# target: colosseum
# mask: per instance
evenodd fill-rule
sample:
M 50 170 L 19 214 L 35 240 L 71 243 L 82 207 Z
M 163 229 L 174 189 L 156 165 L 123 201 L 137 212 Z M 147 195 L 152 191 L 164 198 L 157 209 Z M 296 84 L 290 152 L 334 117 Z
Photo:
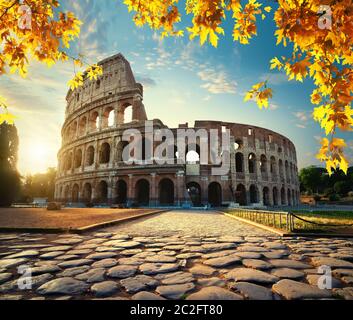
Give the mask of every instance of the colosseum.
M 55 189 L 55 200 L 73 206 L 100 206 L 153 207 L 168 206 L 172 207 L 239 206 L 296 206 L 299 202 L 299 186 L 296 150 L 294 144 L 287 138 L 270 130 L 250 125 L 216 121 L 196 121 L 193 128 L 206 130 L 217 129 L 221 132 L 227 129 L 230 134 L 229 174 L 220 176 L 211 174 L 211 165 L 201 163 L 197 157 L 200 152 L 198 145 L 185 151 L 186 155 L 185 163 L 177 162 L 178 150 L 174 150 L 175 160 L 162 165 L 158 164 L 154 160 L 137 164 L 126 164 L 122 157 L 124 149 L 128 143 L 121 138 L 126 129 L 138 129 L 142 134 L 145 148 L 146 140 L 145 123 L 148 119 L 143 102 L 143 86 L 136 81 L 129 63 L 121 53 L 99 62 L 105 72 L 97 81 L 85 81 L 83 86 L 73 91 L 69 91 L 66 98 L 67 102 L 65 121 L 62 128 L 62 146 L 58 154 L 58 171 Z M 154 130 L 168 128 L 160 119 L 151 120 Z M 180 124 L 179 128 L 190 128 L 187 124 Z M 152 148 L 156 148 L 159 144 L 153 141 Z M 193 153 L 192 160 L 188 159 L 188 155 Z M 178 128 L 172 128 L 174 133 Z

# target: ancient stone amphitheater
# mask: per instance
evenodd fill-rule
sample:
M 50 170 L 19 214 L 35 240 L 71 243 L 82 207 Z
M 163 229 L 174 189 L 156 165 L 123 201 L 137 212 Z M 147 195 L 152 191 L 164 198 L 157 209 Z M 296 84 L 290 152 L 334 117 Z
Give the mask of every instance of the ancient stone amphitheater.
M 127 143 L 121 140 L 125 129 L 134 128 L 144 132 L 147 116 L 143 102 L 143 86 L 136 82 L 129 63 L 122 54 L 117 54 L 98 63 L 103 66 L 104 74 L 96 81 L 88 81 L 80 88 L 67 94 L 66 118 L 62 130 L 62 146 L 58 154 L 58 173 L 56 182 L 55 197 L 57 201 L 73 205 L 110 205 L 117 204 L 127 206 L 220 206 L 232 204 L 244 206 L 266 206 L 297 205 L 299 200 L 299 188 L 296 150 L 294 144 L 287 138 L 270 130 L 250 125 L 215 121 L 195 121 L 194 129 L 217 129 L 221 130 L 229 129 L 231 134 L 230 163 L 230 172 L 225 176 L 216 176 L 211 174 L 211 165 L 200 164 L 197 158 L 180 165 L 177 160 L 177 149 L 175 153 L 175 162 L 169 164 L 159 165 L 154 161 L 148 164 L 127 165 L 122 159 L 122 152 Z M 160 119 L 152 120 L 154 130 L 167 128 Z M 186 152 L 200 153 L 197 144 L 195 149 Z M 189 124 L 181 124 L 178 128 L 187 128 Z M 158 145 L 154 141 L 153 148 Z

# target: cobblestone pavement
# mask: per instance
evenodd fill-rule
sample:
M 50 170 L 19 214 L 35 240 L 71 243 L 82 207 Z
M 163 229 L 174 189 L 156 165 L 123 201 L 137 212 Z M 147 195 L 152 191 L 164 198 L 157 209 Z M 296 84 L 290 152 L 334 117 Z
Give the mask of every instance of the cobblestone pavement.
M 133 221 L 116 227 L 112 227 L 105 230 L 112 232 L 126 233 L 131 235 L 156 236 L 167 236 L 178 235 L 183 236 L 212 237 L 216 236 L 251 235 L 274 235 L 271 233 L 263 230 L 237 221 L 237 220 L 226 217 L 216 212 L 208 211 L 172 211 L 157 216 L 152 219 L 149 218 L 142 220 Z
M 0 234 L 0 299 L 115 299 L 119 300 L 130 299 L 139 300 L 170 299 L 211 300 L 222 299 L 241 300 L 245 299 L 260 300 L 287 299 L 353 299 L 353 241 L 348 239 L 339 239 L 292 237 L 282 238 L 236 221 L 230 218 L 209 212 L 173 212 L 82 235 Z M 319 289 L 317 284 L 323 280 L 317 269 L 322 265 L 330 266 L 333 271 L 332 290 Z M 30 267 L 31 277 L 28 273 L 20 274 L 26 270 L 24 266 Z M 31 278 L 32 288 L 26 288 Z

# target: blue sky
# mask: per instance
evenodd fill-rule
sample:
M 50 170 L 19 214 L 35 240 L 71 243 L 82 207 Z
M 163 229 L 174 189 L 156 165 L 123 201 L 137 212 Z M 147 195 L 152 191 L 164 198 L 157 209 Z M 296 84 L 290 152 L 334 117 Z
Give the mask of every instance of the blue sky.
M 171 127 L 182 123 L 205 119 L 254 124 L 274 130 L 290 138 L 296 145 L 300 167 L 316 164 L 315 155 L 319 147 L 319 137 L 324 135 L 318 124 L 311 119 L 312 106 L 310 102 L 310 94 L 313 87 L 310 80 L 300 83 L 288 82 L 285 75 L 277 72 L 269 72 L 269 61 L 274 57 L 288 54 L 290 49 L 275 45 L 273 16 L 269 13 L 267 19 L 258 23 L 259 29 L 258 36 L 251 41 L 250 45 L 245 46 L 231 41 L 232 20 L 228 17 L 225 26 L 226 36 L 220 40 L 218 48 L 214 48 L 209 45 L 200 46 L 198 40 L 189 41 L 187 34 L 182 38 L 167 38 L 161 41 L 156 33 L 145 27 L 141 29 L 135 26 L 122 1 L 110 0 L 79 0 L 73 1 L 63 0 L 63 9 L 70 9 L 84 22 L 80 38 L 71 48 L 71 54 L 76 55 L 82 52 L 90 63 L 120 52 L 130 61 L 137 80 L 145 86 L 144 102 L 149 119 L 158 118 Z M 20 149 L 19 168 L 22 173 L 45 171 L 47 167 L 56 165 L 56 155 L 61 143 L 60 129 L 64 120 L 65 98 L 67 90 L 67 82 L 73 75 L 72 63 L 58 64 L 50 69 L 35 62 L 30 69 L 28 78 L 24 80 L 15 75 L 0 77 L 1 92 L 11 109 L 18 117 L 16 122 L 20 137 Z M 274 89 L 274 97 L 268 110 L 259 110 L 254 102 L 243 102 L 244 94 L 252 85 L 264 79 L 269 79 L 270 86 Z M 349 156 L 353 159 L 353 141 L 351 133 L 343 135 L 349 142 Z M 187 17 L 179 26 L 184 27 L 191 22 Z M 37 150 L 37 155 L 33 155 L 33 150 Z

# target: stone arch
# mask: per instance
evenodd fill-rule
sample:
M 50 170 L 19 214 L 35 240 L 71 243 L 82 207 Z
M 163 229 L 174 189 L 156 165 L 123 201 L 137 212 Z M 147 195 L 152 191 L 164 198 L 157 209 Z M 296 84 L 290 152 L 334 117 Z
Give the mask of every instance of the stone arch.
M 266 206 L 270 206 L 270 192 L 268 187 L 264 187 L 263 190 L 263 204 Z
M 75 169 L 80 168 L 80 167 L 82 164 L 82 151 L 81 149 L 77 149 L 75 152 L 74 163 L 74 167 Z
M 74 121 L 71 126 L 70 135 L 70 139 L 73 140 L 76 138 L 77 132 L 77 121 Z
M 97 196 L 97 202 L 100 203 L 107 203 L 108 201 L 108 185 L 106 181 L 102 180 L 98 185 Z
M 65 168 L 66 166 L 66 171 L 71 170 L 72 168 L 73 156 L 72 152 L 69 152 L 66 157 L 66 161 L 65 161 L 66 163 Z
M 262 174 L 267 174 L 267 157 L 263 154 L 262 156 L 261 154 L 260 161 L 260 169 Z
M 79 120 L 79 136 L 84 136 L 86 134 L 87 118 L 88 117 L 84 116 Z
M 257 203 L 259 202 L 258 191 L 257 187 L 255 185 L 251 185 L 249 189 L 250 197 L 250 203 Z
M 140 179 L 136 184 L 135 188 L 136 192 L 136 199 L 135 197 L 136 203 L 140 206 L 147 206 L 149 205 L 150 197 L 150 184 L 148 180 L 144 179 Z
M 123 115 L 123 122 L 124 124 L 131 123 L 133 120 L 133 106 L 131 104 L 127 104 L 124 106 Z
M 106 142 L 102 144 L 100 150 L 100 164 L 106 164 L 110 162 L 110 157 L 111 151 L 110 144 Z
M 85 184 L 83 188 L 83 201 L 86 203 L 90 203 L 92 200 L 92 187 L 90 183 L 85 183 Z
M 271 156 L 270 161 L 270 172 L 272 176 L 276 175 L 277 174 L 276 170 L 277 172 L 276 167 L 276 160 L 274 156 Z
M 222 204 L 222 189 L 221 185 L 217 182 L 213 182 L 209 184 L 208 189 L 208 200 L 209 204 L 213 207 L 220 207 Z
M 245 206 L 247 204 L 246 195 L 246 189 L 244 185 L 243 184 L 239 184 L 236 189 L 235 196 L 237 204 L 238 202 L 241 206 Z
M 117 146 L 117 160 L 118 162 L 122 162 L 124 161 L 123 156 L 123 152 L 126 146 L 127 147 L 129 144 L 129 142 L 125 141 L 120 141 Z M 128 160 L 127 158 L 126 160 Z
M 235 157 L 236 159 L 236 172 L 239 173 L 243 173 L 244 171 L 244 155 L 242 153 L 238 152 Z
M 99 129 L 99 121 L 100 123 L 99 113 L 97 111 L 93 111 L 90 116 L 89 121 L 89 127 L 90 131 L 95 131 Z
M 72 202 L 74 203 L 78 203 L 79 201 L 79 186 L 78 184 L 74 184 L 74 185 L 72 189 Z
M 273 189 L 273 205 L 277 206 L 278 204 L 279 206 L 278 195 L 278 190 L 275 186 Z
M 117 194 L 116 201 L 117 204 L 126 204 L 127 202 L 127 191 L 128 189 L 127 184 L 124 180 L 120 179 L 119 179 L 116 185 Z
M 288 206 L 292 206 L 291 192 L 289 188 L 287 191 L 287 202 Z
M 64 190 L 64 200 L 67 202 L 71 201 L 70 200 L 70 186 L 68 185 L 67 184 Z
M 191 182 L 187 184 L 187 190 L 190 197 L 190 201 L 191 201 L 193 206 L 196 207 L 201 206 L 201 188 L 199 184 L 195 182 Z
M 283 186 L 281 189 L 281 203 L 282 205 L 286 205 L 286 198 L 285 189 Z
M 256 155 L 254 153 L 250 153 L 248 159 L 248 167 L 249 173 L 254 174 L 258 173 L 256 171 L 257 168 L 256 167 Z
M 104 109 L 102 120 L 102 127 L 105 128 L 113 127 L 115 124 L 115 112 L 113 107 L 108 107 Z
M 284 178 L 284 168 L 282 159 L 279 159 L 279 172 L 280 178 Z
M 89 146 L 87 149 L 86 154 L 86 161 L 85 165 L 88 166 L 92 166 L 94 164 L 95 154 L 95 148 L 93 146 Z
M 285 169 L 286 181 L 289 182 L 290 180 L 289 169 L 289 165 L 287 159 L 285 162 Z
M 167 178 L 165 178 L 161 180 L 159 184 L 159 201 L 160 205 L 174 205 L 174 184 L 172 180 Z

